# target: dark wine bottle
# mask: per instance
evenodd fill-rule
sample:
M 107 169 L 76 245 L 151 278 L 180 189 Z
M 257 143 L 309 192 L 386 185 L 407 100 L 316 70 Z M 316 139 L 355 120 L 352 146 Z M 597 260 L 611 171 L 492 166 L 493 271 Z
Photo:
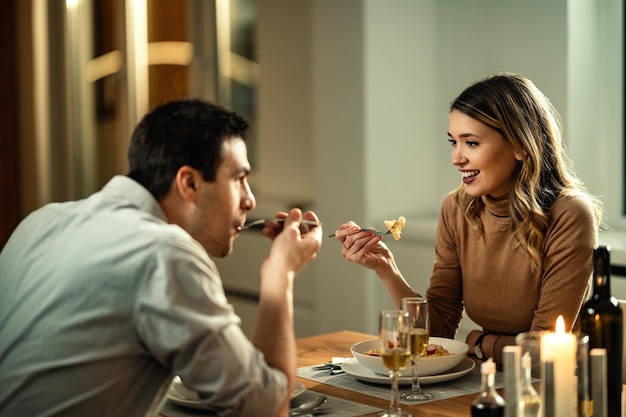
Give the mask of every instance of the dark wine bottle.
M 601 246 L 594 249 L 593 258 L 594 269 L 593 274 L 593 293 L 589 300 L 584 304 L 581 314 L 581 331 L 589 336 L 589 349 L 596 348 L 604 348 L 607 352 L 607 394 L 608 417 L 621 417 L 623 334 L 623 314 L 619 303 L 616 298 L 611 295 L 610 280 L 610 247 Z M 595 372 L 590 366 L 590 373 Z

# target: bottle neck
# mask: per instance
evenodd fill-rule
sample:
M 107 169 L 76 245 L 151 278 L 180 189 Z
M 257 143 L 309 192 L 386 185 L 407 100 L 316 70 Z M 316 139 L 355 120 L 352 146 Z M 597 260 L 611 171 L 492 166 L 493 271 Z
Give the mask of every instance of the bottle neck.
M 593 294 L 595 298 L 601 298 L 603 299 L 611 297 L 610 278 L 609 273 L 602 275 L 596 275 L 594 272 L 593 285 Z
M 522 385 L 530 385 L 532 382 L 531 367 L 529 366 L 524 366 L 522 369 L 521 377 L 522 381 Z
M 492 373 L 484 373 L 481 380 L 482 390 L 483 392 L 492 391 L 495 389 L 495 375 Z
M 594 298 L 601 298 L 603 299 L 611 297 L 610 280 L 610 253 L 608 247 L 599 247 L 594 249 L 593 262 L 594 271 L 593 272 L 593 290 Z

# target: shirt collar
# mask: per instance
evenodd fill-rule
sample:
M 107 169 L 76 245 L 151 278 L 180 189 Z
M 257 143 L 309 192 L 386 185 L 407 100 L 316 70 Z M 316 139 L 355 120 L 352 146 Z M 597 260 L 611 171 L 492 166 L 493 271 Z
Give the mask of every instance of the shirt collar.
M 134 180 L 126 176 L 118 175 L 112 178 L 103 188 L 103 191 L 107 193 L 113 193 L 121 196 L 128 200 L 142 210 L 151 214 L 166 222 L 168 222 L 167 218 L 160 205 L 153 195 L 144 187 Z

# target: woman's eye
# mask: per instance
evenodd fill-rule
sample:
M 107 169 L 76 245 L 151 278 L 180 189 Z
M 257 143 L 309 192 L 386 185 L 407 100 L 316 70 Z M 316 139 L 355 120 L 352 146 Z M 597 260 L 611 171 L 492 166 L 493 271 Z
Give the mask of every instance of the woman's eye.
M 468 141 L 467 144 L 468 147 L 472 148 L 478 146 L 478 142 Z
M 452 146 L 455 146 L 456 145 L 456 141 L 452 139 L 448 139 L 448 143 Z

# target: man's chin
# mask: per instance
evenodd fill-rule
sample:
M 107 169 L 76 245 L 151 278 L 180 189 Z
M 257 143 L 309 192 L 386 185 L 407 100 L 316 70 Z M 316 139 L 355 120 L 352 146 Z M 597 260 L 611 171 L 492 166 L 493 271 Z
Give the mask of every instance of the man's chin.
M 229 255 L 233 252 L 233 250 L 232 246 L 228 248 L 219 252 L 215 255 L 213 255 L 214 257 L 221 258 L 227 257 Z
M 226 257 L 232 253 L 233 251 L 233 247 L 232 240 L 229 245 L 225 246 L 220 246 L 206 247 L 205 245 L 205 249 L 208 255 L 215 258 L 222 258 Z

